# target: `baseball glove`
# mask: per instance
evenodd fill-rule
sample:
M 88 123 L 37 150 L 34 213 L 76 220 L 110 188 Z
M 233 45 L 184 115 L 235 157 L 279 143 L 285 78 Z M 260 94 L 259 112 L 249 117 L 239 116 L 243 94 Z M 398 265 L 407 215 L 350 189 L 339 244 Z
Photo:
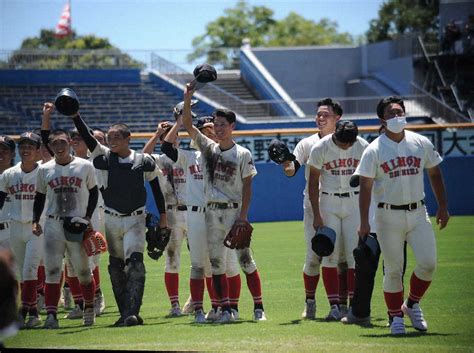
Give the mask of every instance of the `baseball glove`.
M 273 140 L 272 140 L 268 148 L 268 153 L 271 160 L 278 164 L 281 164 L 287 161 L 293 161 L 295 160 L 295 156 L 291 153 L 290 152 L 287 146 L 284 142 L 275 139 Z
M 105 238 L 103 234 L 88 227 L 84 235 L 83 245 L 85 249 L 88 256 L 92 256 L 107 252 L 107 243 Z
M 170 239 L 171 232 L 171 228 L 161 228 L 158 226 L 154 226 L 152 227 L 148 227 L 146 232 L 147 248 L 147 252 L 150 258 L 157 260 L 162 256 L 165 249 Z
M 231 229 L 224 240 L 224 245 L 231 249 L 241 249 L 248 248 L 250 245 L 253 228 L 249 222 L 242 220 L 236 220 Z

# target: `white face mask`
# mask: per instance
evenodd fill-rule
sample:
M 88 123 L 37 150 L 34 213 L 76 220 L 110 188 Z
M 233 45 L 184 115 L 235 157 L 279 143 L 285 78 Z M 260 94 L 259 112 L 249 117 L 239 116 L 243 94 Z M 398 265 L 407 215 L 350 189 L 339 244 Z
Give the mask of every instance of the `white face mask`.
M 390 131 L 394 133 L 398 133 L 402 132 L 407 124 L 407 122 L 405 116 L 397 116 L 393 118 L 388 120 L 387 121 L 387 129 Z

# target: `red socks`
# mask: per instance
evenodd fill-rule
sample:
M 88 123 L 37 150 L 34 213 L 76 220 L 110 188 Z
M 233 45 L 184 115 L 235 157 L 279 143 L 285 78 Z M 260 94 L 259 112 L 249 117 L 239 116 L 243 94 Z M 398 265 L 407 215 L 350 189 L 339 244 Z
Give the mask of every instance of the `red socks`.
M 332 268 L 328 267 L 322 267 L 322 273 L 323 281 L 326 291 L 330 306 L 331 305 L 339 305 L 339 283 L 337 269 L 336 267 Z
M 413 273 L 410 280 L 410 285 L 409 300 L 414 301 L 412 302 L 418 303 L 421 299 L 427 290 L 431 283 L 431 281 L 425 281 L 420 279 Z
M 385 300 L 388 310 L 389 314 L 391 317 L 396 316 L 403 316 L 402 312 L 401 307 L 403 303 L 403 291 L 395 293 L 392 293 L 384 292 L 384 296 Z
M 61 287 L 60 283 L 45 283 L 45 303 L 47 314 L 52 314 L 56 316 L 58 303 L 59 301 L 61 291 Z
M 171 273 L 165 272 L 165 284 L 171 304 L 172 306 L 179 303 L 179 274 L 177 273 Z
M 195 279 L 191 278 L 190 281 L 190 287 L 191 297 L 194 308 L 194 310 L 202 309 L 203 307 L 204 285 L 204 279 Z M 212 292 L 212 287 L 211 290 Z
M 238 307 L 241 289 L 241 277 L 239 273 L 238 275 L 231 277 L 227 277 L 229 289 L 229 299 L 231 307 L 236 308 Z
M 310 276 L 303 272 L 304 284 L 306 296 L 306 299 L 315 299 L 315 294 L 319 280 L 320 276 L 319 274 L 315 276 Z

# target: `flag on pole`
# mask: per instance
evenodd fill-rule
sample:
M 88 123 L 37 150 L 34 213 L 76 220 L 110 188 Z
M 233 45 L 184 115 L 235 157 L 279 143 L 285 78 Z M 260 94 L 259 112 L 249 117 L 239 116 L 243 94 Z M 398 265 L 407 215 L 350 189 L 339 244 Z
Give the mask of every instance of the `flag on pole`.
M 71 20 L 71 12 L 70 1 L 68 1 L 63 10 L 59 21 L 56 27 L 56 29 L 55 33 L 58 38 L 63 38 L 71 34 L 72 33 Z

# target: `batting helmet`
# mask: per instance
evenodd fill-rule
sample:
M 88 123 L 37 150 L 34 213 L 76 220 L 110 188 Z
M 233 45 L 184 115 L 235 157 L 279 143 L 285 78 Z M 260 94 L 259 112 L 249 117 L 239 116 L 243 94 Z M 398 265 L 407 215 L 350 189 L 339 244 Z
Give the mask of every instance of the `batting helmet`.
M 57 95 L 54 103 L 56 108 L 58 112 L 64 115 L 69 116 L 75 115 L 79 109 L 79 100 L 76 94 L 72 89 L 68 88 L 63 88 Z
M 315 235 L 311 241 L 312 249 L 318 256 L 322 257 L 331 255 L 334 250 L 335 243 L 336 239 L 336 234 L 334 230 L 329 227 L 324 226 L 318 228 Z

